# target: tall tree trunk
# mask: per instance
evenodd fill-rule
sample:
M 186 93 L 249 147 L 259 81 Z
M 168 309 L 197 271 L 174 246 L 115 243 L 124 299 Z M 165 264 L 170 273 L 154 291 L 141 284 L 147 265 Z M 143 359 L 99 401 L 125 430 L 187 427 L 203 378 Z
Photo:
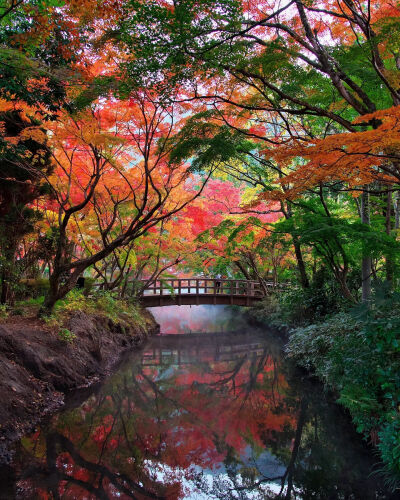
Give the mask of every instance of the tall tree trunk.
M 16 271 L 16 262 L 15 257 L 17 249 L 17 241 L 9 240 L 5 246 L 1 249 L 3 253 L 3 262 L 1 276 L 1 281 L 0 304 L 6 304 L 13 305 L 14 299 L 14 287 L 17 280 Z
M 385 221 L 385 230 L 387 235 L 391 235 L 392 231 L 392 191 L 388 188 L 386 195 Z M 393 255 L 389 253 L 385 257 L 386 279 L 389 284 L 391 289 L 393 287 L 393 283 L 395 266 Z
M 302 252 L 301 247 L 298 236 L 294 234 L 291 234 L 297 263 L 297 268 L 299 273 L 300 281 L 301 285 L 303 289 L 309 288 L 310 285 L 306 270 Z M 290 219 L 292 216 L 292 209 L 289 202 L 285 208 L 283 202 L 281 204 L 282 211 L 286 219 Z
M 7 303 L 9 294 L 9 282 L 10 276 L 9 278 L 8 268 L 7 270 L 5 265 L 3 267 L 1 275 L 1 285 L 0 304 L 2 304 L 3 305 Z
M 371 293 L 371 258 L 364 244 L 363 246 L 362 257 L 362 302 L 365 303 L 369 302 Z M 364 224 L 370 225 L 370 217 L 369 194 L 366 186 L 362 193 L 361 204 L 361 222 Z
M 301 285 L 303 289 L 309 288 L 310 285 L 306 271 L 300 244 L 297 236 L 292 235 L 293 245 L 294 246 L 295 254 L 297 262 L 297 267 L 299 272 L 300 280 Z
M 351 302 L 356 302 L 348 287 L 346 277 L 347 273 L 340 273 L 336 275 L 336 277 L 339 283 L 343 296 Z
M 245 279 L 250 280 L 251 280 L 251 278 L 248 272 L 243 264 L 239 261 L 234 261 L 234 263 L 238 268 L 245 278 Z
M 59 298 L 60 279 L 60 275 L 54 271 L 49 280 L 49 290 L 45 296 L 43 304 L 39 311 L 39 316 L 50 315 L 56 303 Z
M 395 225 L 394 229 L 396 230 L 400 228 L 400 192 L 396 190 L 394 203 L 395 215 Z

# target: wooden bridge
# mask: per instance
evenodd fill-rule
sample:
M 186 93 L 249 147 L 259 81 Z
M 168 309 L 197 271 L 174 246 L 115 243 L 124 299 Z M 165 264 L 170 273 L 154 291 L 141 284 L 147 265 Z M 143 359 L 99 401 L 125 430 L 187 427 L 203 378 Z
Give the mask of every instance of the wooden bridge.
M 141 299 L 142 304 L 146 307 L 152 307 L 176 305 L 193 305 L 210 304 L 250 306 L 264 297 L 264 293 L 258 281 L 231 279 L 187 278 L 175 278 L 154 281 L 149 285 L 145 289 Z M 273 287 L 272 283 L 266 285 Z

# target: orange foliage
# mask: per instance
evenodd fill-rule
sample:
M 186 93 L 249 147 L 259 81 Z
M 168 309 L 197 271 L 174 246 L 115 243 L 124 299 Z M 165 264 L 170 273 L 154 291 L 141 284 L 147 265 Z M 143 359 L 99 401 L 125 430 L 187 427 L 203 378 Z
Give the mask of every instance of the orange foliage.
M 262 194 L 260 199 L 272 199 L 295 198 L 308 189 L 325 182 L 338 181 L 347 183 L 350 188 L 356 188 L 374 181 L 378 181 L 389 184 L 399 182 L 400 178 L 400 105 L 357 118 L 353 124 L 376 124 L 375 129 L 368 125 L 368 130 L 358 132 L 335 134 L 322 139 L 278 148 L 274 151 L 263 152 L 283 166 L 291 166 L 294 158 L 302 158 L 308 162 L 296 166 L 295 170 L 277 182 L 287 187 L 284 191 L 278 190 Z

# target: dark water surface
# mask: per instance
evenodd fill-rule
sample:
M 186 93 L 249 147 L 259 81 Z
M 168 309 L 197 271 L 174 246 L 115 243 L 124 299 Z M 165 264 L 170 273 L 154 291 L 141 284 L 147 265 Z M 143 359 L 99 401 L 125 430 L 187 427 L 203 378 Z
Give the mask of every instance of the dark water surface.
M 220 306 L 182 306 L 161 308 L 152 310 L 161 327 L 162 335 L 150 339 L 141 351 L 130 354 L 115 373 L 94 391 L 77 394 L 68 407 L 18 444 L 13 465 L 3 477 L 0 498 L 35 499 L 213 499 L 259 499 L 280 498 L 325 499 L 381 499 L 398 498 L 385 493 L 380 476 L 375 473 L 377 459 L 355 433 L 346 416 L 323 392 L 320 385 L 312 382 L 282 358 L 282 341 L 275 332 L 249 325 L 238 310 Z

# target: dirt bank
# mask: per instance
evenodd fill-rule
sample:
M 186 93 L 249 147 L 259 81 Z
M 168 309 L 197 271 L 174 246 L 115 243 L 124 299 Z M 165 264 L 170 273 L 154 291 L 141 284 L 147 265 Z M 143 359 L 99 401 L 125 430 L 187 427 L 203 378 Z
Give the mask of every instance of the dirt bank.
M 42 417 L 62 406 L 65 393 L 71 390 L 91 385 L 105 375 L 119 359 L 123 352 L 141 344 L 149 334 L 157 332 L 158 326 L 153 317 L 146 311 L 142 311 L 143 324 L 131 324 L 114 322 L 104 317 L 75 311 L 70 317 L 66 326 L 77 336 L 70 344 L 60 339 L 57 332 L 52 331 L 46 324 L 34 318 L 14 318 L 0 325 L 0 463 L 7 463 L 9 459 L 9 445 L 23 434 L 30 431 Z

